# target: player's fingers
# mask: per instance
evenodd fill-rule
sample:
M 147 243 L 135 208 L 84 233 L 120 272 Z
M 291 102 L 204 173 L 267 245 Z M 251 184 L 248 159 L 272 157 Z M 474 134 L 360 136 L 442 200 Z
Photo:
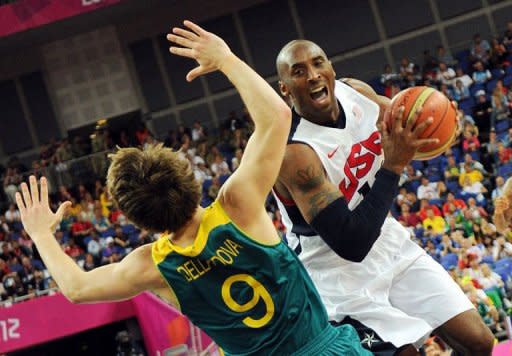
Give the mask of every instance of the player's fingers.
M 173 46 L 171 47 L 170 48 L 170 52 L 176 55 L 193 59 L 195 59 L 194 53 L 192 49 L 188 48 L 182 48 Z
M 202 28 L 198 25 L 188 20 L 184 20 L 184 25 L 195 33 L 200 36 L 204 35 L 208 32 Z
M 417 121 L 420 116 L 422 112 L 422 107 L 420 107 L 416 109 L 416 110 L 412 116 L 412 117 L 407 120 L 405 130 L 408 132 L 412 132 L 416 126 Z
M 194 44 L 195 43 L 190 40 L 186 38 L 172 34 L 169 34 L 168 33 L 167 38 L 169 41 L 184 47 L 191 48 L 192 48 Z
M 15 197 L 18 208 L 19 212 L 20 210 L 21 217 L 23 217 L 26 211 L 26 207 L 22 197 L 20 193 L 18 192 L 16 192 Z
M 42 202 L 43 206 L 49 206 L 48 197 L 48 183 L 46 178 L 44 177 L 43 176 L 40 180 L 40 184 L 41 190 L 40 195 L 41 204 Z
M 428 145 L 434 144 L 438 144 L 439 143 L 439 139 L 435 138 L 436 139 L 421 139 L 417 140 L 413 143 L 413 147 L 418 148 Z
M 66 201 L 60 205 L 56 213 L 56 216 L 59 221 L 63 218 L 67 210 L 71 205 L 71 203 L 70 201 Z
M 395 120 L 393 124 L 393 129 L 395 133 L 400 133 L 403 129 L 403 119 L 405 108 L 404 106 L 400 106 L 398 109 L 397 113 L 394 118 Z
M 28 186 L 24 181 L 21 185 L 21 189 L 23 197 L 25 204 L 26 207 L 28 208 L 32 207 L 32 200 L 30 196 L 30 192 L 29 191 Z
M 194 79 L 203 74 L 204 71 L 203 70 L 202 66 L 199 66 L 189 71 L 186 77 L 186 80 L 189 82 L 193 81 Z
M 39 191 L 36 177 L 33 175 L 31 175 L 29 179 L 31 195 L 33 205 L 38 204 L 39 202 Z
M 418 137 L 432 124 L 434 120 L 433 117 L 429 117 L 418 125 L 413 129 L 413 134 L 417 137 Z
M 179 35 L 193 41 L 197 40 L 199 38 L 195 33 L 181 28 L 176 27 L 172 29 L 172 32 L 177 35 Z

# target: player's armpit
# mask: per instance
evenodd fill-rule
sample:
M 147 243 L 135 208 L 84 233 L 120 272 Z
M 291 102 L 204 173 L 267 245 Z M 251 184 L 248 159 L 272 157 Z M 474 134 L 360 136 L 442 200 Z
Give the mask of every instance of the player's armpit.
M 311 222 L 318 213 L 332 202 L 343 195 L 336 186 L 329 181 L 321 162 L 314 150 L 304 144 L 297 143 L 297 144 L 288 145 L 285 156 L 279 175 L 278 183 L 284 186 L 298 207 L 307 222 Z

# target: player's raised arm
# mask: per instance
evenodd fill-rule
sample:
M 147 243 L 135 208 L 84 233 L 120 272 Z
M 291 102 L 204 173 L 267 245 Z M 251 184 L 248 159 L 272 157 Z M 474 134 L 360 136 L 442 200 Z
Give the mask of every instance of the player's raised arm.
M 150 245 L 143 246 L 135 250 L 120 262 L 101 267 L 88 272 L 83 271 L 70 256 L 65 253 L 53 235 L 54 227 L 61 221 L 66 209 L 70 206 L 69 202 L 64 202 L 54 214 L 51 210 L 48 201 L 48 189 L 46 177 L 40 178 L 41 194 L 40 195 L 36 178 L 32 175 L 29 180 L 30 184 L 30 190 L 26 183 L 22 183 L 21 188 L 22 194 L 16 192 L 16 199 L 24 228 L 34 242 L 48 270 L 64 295 L 73 302 L 91 302 L 128 299 L 145 290 L 152 290 L 157 289 L 164 285 L 158 272 L 152 264 Z
M 175 27 L 167 39 L 182 47 L 171 47 L 171 53 L 194 59 L 200 65 L 187 74 L 187 79 L 192 80 L 200 75 L 214 71 L 219 70 L 231 81 L 238 91 L 255 124 L 255 130 L 248 143 L 239 167 L 223 188 L 222 195 L 226 204 L 243 209 L 246 214 L 250 213 L 252 208 L 260 210 L 277 177 L 284 153 L 291 122 L 291 112 L 287 105 L 265 80 L 232 52 L 224 41 L 213 33 L 208 32 L 190 21 L 184 21 L 185 29 Z

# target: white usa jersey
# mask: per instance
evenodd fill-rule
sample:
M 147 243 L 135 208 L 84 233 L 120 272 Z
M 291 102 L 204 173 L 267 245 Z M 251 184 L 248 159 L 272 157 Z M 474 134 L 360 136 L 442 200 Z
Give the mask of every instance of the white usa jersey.
M 324 302 L 331 320 L 341 321 L 346 314 L 354 317 L 352 304 L 361 302 L 361 297 L 372 300 L 387 297 L 375 281 L 378 276 L 402 263 L 402 246 L 407 243 L 415 244 L 411 242 L 409 232 L 393 218 L 387 218 L 382 227 L 380 236 L 365 259 L 360 263 L 351 262 L 340 257 L 327 245 L 305 221 L 293 201 L 288 201 L 275 194 L 287 232 L 287 239 L 290 246 L 295 249 L 311 276 Z M 288 144 L 297 143 L 306 144 L 315 151 L 322 163 L 329 180 L 337 186 L 343 194 L 351 210 L 358 205 L 374 183 L 375 175 L 382 165 L 384 157 L 382 152 L 380 135 L 376 125 L 379 114 L 379 106 L 375 103 L 346 84 L 336 80 L 335 94 L 340 106 L 340 115 L 344 115 L 346 119 L 339 118 L 337 125 L 343 127 L 329 127 L 312 123 L 294 113 Z M 412 248 L 410 258 L 417 258 L 423 251 L 419 248 Z M 404 265 L 410 263 L 408 259 L 403 261 Z

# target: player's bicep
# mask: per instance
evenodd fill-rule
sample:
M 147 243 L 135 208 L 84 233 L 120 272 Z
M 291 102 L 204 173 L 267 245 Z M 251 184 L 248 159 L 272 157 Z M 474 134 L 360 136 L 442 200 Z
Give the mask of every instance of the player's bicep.
M 322 210 L 335 200 L 342 196 L 338 188 L 328 180 L 324 169 L 320 160 L 314 151 L 310 148 L 304 145 L 293 145 L 288 148 L 285 160 L 280 172 L 280 181 L 287 189 L 306 221 L 310 223 L 318 214 Z
M 112 301 L 129 299 L 146 290 L 150 290 L 159 286 L 160 277 L 158 272 L 152 262 L 150 253 L 151 245 L 146 245 L 135 250 L 126 256 L 122 261 L 97 268 L 85 273 L 82 281 L 82 285 L 74 294 L 71 298 L 74 302 L 83 303 L 102 301 Z

